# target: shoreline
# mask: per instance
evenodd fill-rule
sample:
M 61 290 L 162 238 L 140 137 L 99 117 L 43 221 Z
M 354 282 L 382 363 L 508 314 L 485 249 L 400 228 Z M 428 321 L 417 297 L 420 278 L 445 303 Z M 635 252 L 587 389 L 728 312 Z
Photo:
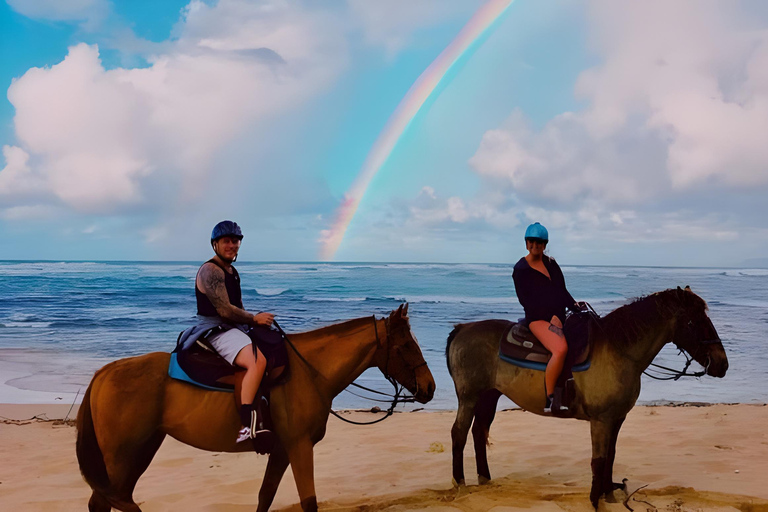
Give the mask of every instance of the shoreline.
M 454 489 L 451 484 L 451 426 L 455 418 L 455 411 L 417 411 L 429 414 L 398 413 L 380 424 L 363 427 L 353 426 L 329 417 L 327 435 L 315 448 L 315 480 L 320 509 L 340 512 L 427 510 L 434 512 L 505 512 L 523 508 L 539 512 L 593 512 L 589 501 L 591 442 L 587 421 L 555 421 L 517 409 L 498 412 L 490 433 L 489 462 L 493 479 L 489 485 L 477 485 L 471 439 L 463 454 L 468 486 Z M 618 439 L 614 481 L 628 478 L 629 504 L 636 512 L 667 509 L 676 512 L 768 512 L 768 489 L 764 484 L 768 458 L 768 404 L 693 404 L 670 406 L 637 406 L 630 412 Z M 0 422 L 0 510 L 50 511 L 84 510 L 91 491 L 81 478 L 75 455 L 73 422 L 61 422 L 70 404 L 28 405 L 0 404 L 0 416 L 31 414 L 21 420 Z M 167 438 L 139 483 L 133 496 L 145 512 L 169 512 L 181 509 L 227 512 L 254 508 L 267 458 L 251 453 L 232 454 L 201 451 Z M 292 475 L 288 470 L 278 490 L 273 509 L 295 511 L 298 497 Z M 615 503 L 600 502 L 601 511 L 624 512 L 625 493 L 614 492 Z M 46 414 L 45 419 L 29 420 L 34 414 Z
M 31 422 L 51 422 L 72 420 L 76 419 L 81 402 L 69 403 L 0 403 L 0 424 L 15 424 Z M 722 406 L 768 407 L 768 403 L 745 403 L 737 402 L 731 403 L 719 402 L 681 401 L 661 401 L 658 403 L 636 404 L 632 410 L 643 408 L 704 408 Z M 431 409 L 420 407 L 412 410 L 395 410 L 394 415 L 419 413 L 436 414 L 450 414 L 455 413 L 457 409 Z M 383 410 L 374 407 L 369 409 L 358 408 L 352 409 L 333 409 L 339 414 L 381 414 Z M 498 409 L 497 413 L 522 412 L 528 412 L 518 407 L 507 407 Z

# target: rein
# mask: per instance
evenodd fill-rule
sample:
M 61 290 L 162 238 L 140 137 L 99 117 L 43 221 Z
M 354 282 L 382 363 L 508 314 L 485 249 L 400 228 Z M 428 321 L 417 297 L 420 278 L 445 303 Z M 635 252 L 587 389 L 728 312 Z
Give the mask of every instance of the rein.
M 368 422 L 358 422 L 344 418 L 331 408 L 330 413 L 339 419 L 345 422 L 356 425 L 371 425 L 383 421 L 392 415 L 396 406 L 401 403 L 412 403 L 416 401 L 413 395 L 403 395 L 404 387 L 398 383 L 394 378 L 390 376 L 388 371 L 389 363 L 389 350 L 387 352 L 384 375 L 388 382 L 393 385 L 394 391 L 392 395 L 360 385 L 354 382 L 351 385 L 368 392 L 380 395 L 387 397 L 387 400 L 377 399 L 364 396 L 345 389 L 349 393 L 368 400 L 383 403 L 391 403 L 384 416 L 375 420 Z M 273 324 L 281 334 L 293 351 L 305 365 L 316 374 L 321 374 L 313 365 L 306 360 L 276 321 L 273 320 Z M 375 315 L 372 315 L 373 324 L 378 347 L 382 345 L 379 337 L 377 324 Z M 426 364 L 426 361 L 412 368 L 414 370 L 419 367 Z
M 682 377 L 692 377 L 699 378 L 705 375 L 711 362 L 708 357 L 707 365 L 700 372 L 688 373 L 688 369 L 694 360 L 685 349 L 678 347 L 679 351 L 686 359 L 684 367 L 680 370 L 668 367 L 651 362 L 649 366 L 641 373 L 655 380 L 667 381 L 672 380 L 676 381 Z M 590 304 L 586 303 L 589 312 L 596 320 L 595 324 L 607 335 L 606 331 L 599 322 L 600 317 Z M 699 342 L 700 345 L 712 344 L 720 341 L 719 337 L 718 339 L 710 340 Z M 649 373 L 649 367 L 655 367 L 651 370 L 657 374 Z

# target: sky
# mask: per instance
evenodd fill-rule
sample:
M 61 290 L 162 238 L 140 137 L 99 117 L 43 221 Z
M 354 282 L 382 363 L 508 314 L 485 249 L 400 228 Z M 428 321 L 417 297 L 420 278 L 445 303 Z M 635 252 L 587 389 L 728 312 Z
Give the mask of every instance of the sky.
M 0 3 L 0 176 L 0 260 L 202 260 L 210 257 L 209 233 L 218 220 L 234 219 L 244 230 L 241 261 L 314 261 L 320 259 L 322 242 L 379 135 L 409 89 L 484 4 L 484 0 L 326 0 L 210 0 L 5 0 Z M 617 2 L 606 0 L 514 1 L 486 34 L 459 59 L 412 120 L 367 188 L 333 261 L 480 262 L 513 263 L 525 254 L 523 234 L 528 223 L 541 222 L 550 232 L 549 253 L 565 265 L 736 266 L 768 263 L 768 4 L 761 1 L 700 0 Z

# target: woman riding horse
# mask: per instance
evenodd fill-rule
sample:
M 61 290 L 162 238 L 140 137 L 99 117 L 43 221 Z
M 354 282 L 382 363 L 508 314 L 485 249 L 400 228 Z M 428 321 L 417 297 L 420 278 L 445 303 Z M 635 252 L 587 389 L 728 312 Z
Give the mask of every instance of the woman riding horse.
M 546 403 L 544 409 L 544 413 L 559 413 L 568 411 L 568 407 L 562 404 L 562 387 L 556 387 L 557 380 L 562 372 L 568 349 L 563 329 L 566 308 L 576 311 L 582 310 L 566 288 L 563 273 L 555 260 L 543 253 L 548 243 L 548 231 L 544 226 L 537 222 L 528 226 L 525 233 L 525 239 L 528 255 L 520 259 L 514 267 L 513 276 L 517 297 L 525 312 L 525 323 L 536 337 L 552 355 L 547 364 L 545 375 L 545 389 Z

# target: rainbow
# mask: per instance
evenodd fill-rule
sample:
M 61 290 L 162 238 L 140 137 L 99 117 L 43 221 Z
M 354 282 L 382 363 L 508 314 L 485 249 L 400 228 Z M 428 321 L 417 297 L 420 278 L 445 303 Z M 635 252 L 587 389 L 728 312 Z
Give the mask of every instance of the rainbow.
M 331 228 L 322 232 L 320 240 L 320 260 L 332 260 L 347 230 L 370 183 L 392 152 L 398 141 L 420 109 L 451 68 L 494 23 L 507 9 L 514 0 L 488 0 L 472 17 L 455 38 L 418 78 L 408 91 L 391 116 L 370 151 L 359 174 L 338 208 Z

